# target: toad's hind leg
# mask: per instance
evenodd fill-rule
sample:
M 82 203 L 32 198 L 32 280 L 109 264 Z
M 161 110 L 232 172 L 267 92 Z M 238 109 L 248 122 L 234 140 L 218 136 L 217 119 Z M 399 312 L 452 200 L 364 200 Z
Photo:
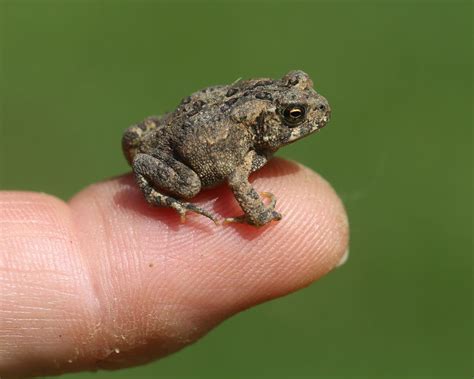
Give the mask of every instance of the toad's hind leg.
M 147 202 L 153 205 L 168 207 L 175 209 L 184 223 L 187 211 L 191 211 L 207 217 L 217 224 L 217 218 L 205 210 L 191 203 L 186 202 L 169 195 L 160 192 L 161 189 L 180 198 L 190 198 L 196 195 L 201 190 L 201 183 L 199 178 L 195 172 L 185 165 L 171 157 L 165 155 L 156 157 L 146 154 L 137 154 L 133 161 L 133 167 L 138 185 L 144 194 Z
M 133 160 L 141 143 L 142 137 L 145 133 L 157 128 L 160 124 L 161 117 L 156 116 L 152 116 L 147 118 L 143 121 L 134 125 L 130 126 L 124 133 L 122 139 L 122 149 L 125 156 L 129 164 L 132 165 Z

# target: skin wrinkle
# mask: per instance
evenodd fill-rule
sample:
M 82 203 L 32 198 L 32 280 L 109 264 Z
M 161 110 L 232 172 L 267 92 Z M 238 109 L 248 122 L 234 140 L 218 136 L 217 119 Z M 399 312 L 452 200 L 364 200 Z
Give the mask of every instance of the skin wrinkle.
M 126 254 L 117 254 L 123 258 L 119 260 L 119 265 L 123 272 L 128 272 L 130 276 L 135 277 L 137 282 L 136 286 L 141 289 L 144 285 L 143 281 L 143 277 L 140 272 L 140 262 L 142 257 L 139 249 L 133 249 Z M 122 234 L 114 234 L 114 245 L 110 247 L 112 251 L 121 251 L 120 242 Z M 131 299 L 135 297 L 136 288 L 130 288 L 128 292 L 127 290 L 122 296 L 126 297 Z M 118 279 L 114 286 L 120 286 L 122 285 L 122 281 Z M 141 296 L 138 296 L 138 307 L 140 306 Z M 122 292 L 124 290 L 123 285 L 122 288 Z
M 251 283 L 252 283 L 252 279 L 259 276 L 259 274 L 255 269 L 255 263 L 251 262 L 250 261 L 249 265 L 253 266 L 253 270 L 246 270 L 246 268 L 245 267 L 242 271 L 247 274 L 249 275 L 244 275 L 241 279 L 246 280 Z M 271 261 L 262 262 L 263 267 L 264 266 L 271 267 L 272 263 Z M 305 243 L 300 241 L 301 242 L 297 242 L 296 245 L 300 244 L 304 244 Z M 255 250 L 259 250 L 257 245 Z M 282 272 L 286 274 L 286 269 Z M 268 248 L 269 251 L 272 248 Z M 304 232 L 303 235 L 305 235 Z
M 329 227 L 322 227 L 318 229 L 318 233 L 312 233 L 311 235 L 312 239 L 308 242 L 316 245 L 320 247 L 322 251 L 329 248 L 326 243 L 327 239 L 329 235 Z M 330 270 L 325 263 L 326 261 L 325 255 L 317 254 L 312 261 L 314 266 L 310 269 L 319 273 L 319 275 L 323 275 L 326 272 Z M 322 217 L 321 224 L 326 225 L 331 224 L 331 222 L 326 220 L 322 214 L 321 219 Z M 325 268 L 324 271 L 321 271 L 321 267 Z
M 109 337 L 104 337 L 105 340 L 110 339 L 109 343 L 103 346 L 102 360 L 110 356 L 108 352 L 115 350 L 114 346 L 118 343 L 124 342 L 122 338 L 118 338 L 116 330 L 117 331 L 123 330 L 123 325 L 128 323 L 134 318 L 124 312 L 118 317 L 114 315 L 121 304 L 117 305 L 115 297 L 109 298 L 107 293 L 119 293 L 123 298 L 124 294 L 116 289 L 122 286 L 120 282 L 113 282 L 105 283 L 105 282 L 101 285 L 108 285 L 110 288 L 105 288 L 102 292 L 104 297 L 103 302 L 109 305 L 106 309 L 109 309 L 104 316 L 103 314 L 103 328 L 107 329 L 103 331 L 103 334 Z M 110 230 L 110 225 L 105 220 L 104 214 L 108 214 L 109 210 L 107 206 L 107 202 L 102 203 L 95 198 L 95 202 L 105 206 L 97 206 L 98 210 L 104 221 L 103 234 L 113 237 L 113 233 L 107 231 Z M 102 269 L 106 270 L 112 268 L 120 272 L 127 267 L 122 264 L 116 265 L 115 260 L 105 262 L 108 264 Z M 114 256 L 114 246 L 107 246 L 106 252 L 112 257 Z M 105 274 L 102 271 L 98 273 Z
M 329 244 L 333 244 L 333 245 L 338 251 L 342 251 L 343 253 L 339 255 L 339 259 L 337 262 L 331 261 L 327 261 L 328 267 L 330 270 L 338 266 L 339 263 L 342 258 L 347 250 L 347 248 L 349 241 L 349 224 L 348 219 L 345 212 L 341 212 L 341 203 L 335 202 L 329 202 L 328 205 L 332 207 L 331 211 L 326 214 L 328 215 L 332 215 L 334 219 L 328 221 L 328 225 L 333 225 L 333 227 L 327 229 L 327 236 L 325 240 L 324 248 L 327 249 L 329 248 Z M 324 258 L 327 260 L 331 257 L 325 256 Z M 334 264 L 331 267 L 330 263 Z
M 24 222 L 36 222 L 41 225 L 48 226 L 48 225 L 63 226 L 57 221 L 61 221 L 58 215 L 51 205 L 50 201 L 54 201 L 58 205 L 64 205 L 64 203 L 49 195 L 45 194 L 38 194 L 30 192 L 22 192 L 22 194 L 33 196 L 39 200 L 38 202 L 20 202 L 21 205 L 28 205 L 28 207 L 23 207 L 19 208 L 17 202 L 11 203 L 16 211 L 10 211 L 6 216 L 11 219 L 16 218 Z M 38 212 L 41 212 L 42 217 L 41 220 L 30 220 L 35 218 Z
M 318 224 L 323 227 L 317 227 L 317 233 L 310 232 L 303 235 L 311 237 L 317 236 L 315 240 L 310 241 L 313 245 L 322 246 L 321 251 L 325 251 L 329 248 L 328 244 L 334 244 L 338 242 L 345 245 L 348 237 L 347 231 L 348 225 L 347 219 L 344 212 L 340 212 L 341 206 L 339 202 L 335 202 L 327 201 L 328 199 L 323 200 L 321 196 L 311 199 L 317 204 L 326 204 L 326 211 L 318 215 Z M 329 186 L 329 184 L 323 177 L 318 177 L 318 180 L 321 184 Z M 318 262 L 321 262 L 328 257 L 323 255 L 319 257 Z M 331 215 L 341 216 L 338 219 L 327 219 Z M 335 231 L 334 225 L 343 225 Z M 331 209 L 327 210 L 327 205 L 331 206 Z M 323 263 L 321 266 L 326 267 Z
M 32 289 L 32 290 L 36 289 L 40 289 L 44 292 L 48 292 L 63 296 L 74 297 L 75 293 L 48 287 L 49 286 L 42 286 L 39 284 L 37 284 L 39 279 L 40 281 L 42 277 L 40 277 L 34 281 L 29 285 L 25 283 L 21 285 L 26 289 Z M 40 309 L 42 307 L 33 307 L 36 309 Z M 15 297 L 12 297 L 14 302 L 15 301 Z M 1 309 L 0 312 L 2 311 Z
M 162 263 L 162 275 L 157 275 L 151 279 L 147 289 L 150 294 L 149 300 L 157 298 L 156 302 L 162 309 L 169 308 L 171 303 L 161 294 L 166 293 L 176 293 L 177 290 L 169 279 L 169 257 L 166 252 L 171 250 L 172 243 L 173 241 L 169 238 L 170 234 L 170 230 L 167 226 L 164 235 L 164 242 L 161 246 L 161 250 L 163 253 L 160 259 Z M 145 318 L 144 322 L 147 326 L 145 336 L 152 336 L 156 331 L 156 325 L 159 320 L 166 320 L 168 317 L 162 314 L 153 319 Z M 153 251 L 156 247 L 152 242 L 149 251 Z M 155 262 L 153 268 L 158 267 L 160 262 Z M 153 310 L 148 310 L 152 315 L 157 312 Z M 163 325 L 167 322 L 165 321 Z
M 91 350 L 88 352 L 84 351 L 84 358 L 86 362 L 90 359 L 94 359 L 94 355 L 100 356 L 100 351 L 105 344 L 104 342 L 105 338 L 101 334 L 97 332 L 96 326 L 102 324 L 103 320 L 103 312 L 105 308 L 101 300 L 99 286 L 99 282 L 95 277 L 94 273 L 96 265 L 89 258 L 89 254 L 84 253 L 82 259 L 84 272 L 88 279 L 90 284 L 89 287 L 90 289 L 88 298 L 85 303 L 89 306 L 90 321 L 88 326 L 94 331 L 88 333 L 87 337 L 84 342 L 84 347 Z M 90 242 L 95 240 L 100 241 L 100 239 L 90 238 L 94 236 L 81 235 L 82 228 L 78 226 L 79 219 L 75 213 L 75 208 L 71 207 L 72 220 L 74 229 L 78 238 L 80 248 L 83 252 L 98 251 L 102 251 L 98 245 L 96 250 L 90 248 L 86 242 Z M 88 207 L 92 208 L 97 207 L 94 196 L 91 196 L 91 202 Z M 105 225 L 100 223 L 98 225 L 100 226 Z
M 299 247 L 306 245 L 304 244 L 315 246 L 307 242 L 311 240 L 313 233 L 307 233 L 309 228 L 306 223 L 304 230 L 300 230 L 302 238 L 296 238 L 291 246 L 288 247 L 287 251 L 293 252 L 298 251 L 293 256 L 297 262 L 300 253 L 299 252 Z M 290 219 L 297 216 L 300 212 L 296 211 L 300 209 L 293 211 L 295 209 L 290 207 L 286 213 L 286 216 Z M 280 239 L 273 239 L 270 246 L 267 247 L 268 250 L 272 250 L 273 247 L 277 246 L 281 243 Z M 268 262 L 263 262 L 263 264 L 271 265 L 276 263 L 270 261 L 266 261 Z M 283 277 L 283 274 L 287 274 L 286 270 L 279 272 Z M 286 236 L 281 236 L 281 239 L 286 238 Z M 257 244 L 257 251 L 259 247 Z M 249 276 L 244 278 L 250 278 Z
M 193 286 L 199 288 L 199 297 L 195 300 L 191 289 L 183 294 L 184 301 L 192 304 L 193 308 L 200 313 L 207 313 L 211 312 L 216 315 L 222 313 L 219 308 L 225 307 L 225 297 L 222 296 L 223 290 L 233 287 L 233 284 L 227 280 L 228 276 L 226 273 L 229 265 L 224 262 L 218 265 L 208 264 L 209 268 L 204 270 L 204 275 L 197 275 Z M 211 277 L 213 278 L 213 284 L 211 288 L 206 282 L 206 278 Z M 206 263 L 198 268 L 205 267 Z M 241 285 L 240 290 L 244 288 L 244 285 Z M 180 303 L 184 303 L 182 299 Z
M 43 270 L 31 269 L 27 268 L 23 269 L 16 269 L 12 267 L 0 267 L 0 271 L 4 271 L 10 273 L 25 273 L 42 275 L 47 274 L 55 274 L 58 276 L 68 277 L 68 275 L 64 273 L 60 273 L 53 270 L 41 269 Z M 2 280 L 1 276 L 0 280 Z
M 30 336 L 31 333 L 25 335 L 23 345 L 33 356 L 38 353 L 32 347 L 31 342 L 35 334 L 48 332 L 49 336 L 60 328 L 61 324 L 74 325 L 74 321 L 84 318 L 73 312 L 74 317 L 69 317 L 67 312 L 60 312 L 69 301 L 65 295 L 65 291 L 50 291 L 47 287 L 47 283 L 58 282 L 61 288 L 78 288 L 76 284 L 82 280 L 81 275 L 66 275 L 62 272 L 65 267 L 69 269 L 76 264 L 69 259 L 73 248 L 66 238 L 57 238 L 52 244 L 49 239 L 52 234 L 56 236 L 60 233 L 66 234 L 62 221 L 66 221 L 68 210 L 63 203 L 49 196 L 50 204 L 44 204 L 44 195 L 25 193 L 21 195 L 36 198 L 42 198 L 39 202 L 39 212 L 32 209 L 19 208 L 18 212 L 9 212 L 9 217 L 17 220 L 23 217 L 38 218 L 34 224 L 41 226 L 40 230 L 47 230 L 52 219 L 56 220 L 59 227 L 55 233 L 38 233 L 37 227 L 34 231 L 25 226 L 23 230 L 23 240 L 17 235 L 8 241 L 8 237 L 3 240 L 2 246 L 9 245 L 11 254 L 4 255 L 9 265 L 14 264 L 17 268 L 15 277 L 10 270 L 10 277 L 5 279 L 17 284 L 10 291 L 18 296 L 17 301 L 18 305 L 12 304 L 15 323 L 11 326 L 15 331 L 22 330 L 26 332 L 37 331 Z M 35 317 L 18 317 L 19 313 L 23 313 L 22 303 L 33 301 L 43 306 L 34 308 Z M 28 285 L 26 280 L 38 282 L 41 277 L 43 285 Z M 35 201 L 21 202 L 34 208 Z M 30 265 L 27 270 L 21 270 L 26 262 Z M 25 326 L 18 325 L 19 321 L 28 321 Z M 0 340 L 9 340 L 1 333 Z M 4 332 L 9 333 L 7 328 L 0 328 Z M 10 209 L 14 209 L 15 205 L 10 203 Z M 11 351 L 18 353 L 18 347 Z M 56 315 L 54 318 L 44 316 L 49 315 Z M 39 300 L 44 297 L 50 301 Z M 63 251 L 62 256 L 56 253 Z M 51 337 L 44 341 L 52 341 Z M 29 256 L 24 255 L 28 250 Z M 8 306 L 8 302 L 1 307 Z M 11 358 L 16 354 L 9 354 Z M 11 197 L 13 194 L 5 194 Z M 44 267 L 50 267 L 44 271 Z M 75 282 L 70 278 L 76 278 Z M 45 304 L 51 305 L 46 308 Z M 41 272 L 41 276 L 36 274 Z
M 305 230 L 300 230 L 301 234 L 305 237 L 302 239 L 296 239 L 293 245 L 288 248 L 288 251 L 293 251 L 291 252 L 297 251 L 297 254 L 292 257 L 294 257 L 296 261 L 300 261 L 298 259 L 303 253 L 299 251 L 299 246 L 305 245 L 318 246 L 321 239 L 315 240 L 311 237 L 314 237 L 314 233 L 309 233 Z M 294 217 L 292 216 L 297 217 L 298 212 L 293 212 L 295 215 L 291 214 L 292 212 L 288 212 L 287 216 Z M 309 223 L 304 225 L 308 230 L 309 228 Z M 287 274 L 287 273 L 288 272 L 284 271 L 280 274 Z M 288 274 L 292 275 L 291 274 L 291 270 Z M 291 206 L 289 210 L 292 210 Z
M 145 262 L 143 251 L 145 251 L 139 246 L 141 245 L 139 239 L 134 235 L 134 231 L 130 230 L 132 235 L 131 235 L 129 240 L 133 241 L 132 246 L 136 245 L 137 247 L 136 252 L 128 253 L 124 255 L 125 259 L 125 263 L 122 267 L 130 271 L 132 276 L 135 275 L 140 279 L 138 286 L 143 288 L 143 294 L 146 294 L 147 290 L 146 277 L 140 275 L 140 266 L 144 264 L 139 262 Z M 116 247 L 118 251 L 122 250 L 126 245 L 128 235 L 127 233 L 119 234 L 118 235 Z M 137 298 L 137 309 L 146 309 L 142 301 L 147 297 L 135 296 L 133 287 L 128 295 L 131 298 Z M 136 312 L 136 315 L 130 312 L 128 317 L 132 320 L 131 323 L 139 326 L 142 322 L 138 316 L 140 312 Z

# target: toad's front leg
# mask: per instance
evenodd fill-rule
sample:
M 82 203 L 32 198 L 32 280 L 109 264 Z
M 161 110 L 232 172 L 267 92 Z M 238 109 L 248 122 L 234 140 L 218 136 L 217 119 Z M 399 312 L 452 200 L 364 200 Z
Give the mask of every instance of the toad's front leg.
M 249 174 L 256 169 L 256 166 L 262 166 L 266 162 L 266 158 L 259 155 L 254 151 L 250 151 L 246 156 L 242 165 L 236 168 L 228 177 L 228 183 L 245 215 L 233 218 L 226 219 L 227 222 L 241 222 L 256 226 L 262 226 L 273 220 L 281 220 L 281 214 L 274 210 L 276 201 L 274 195 L 266 192 L 261 194 L 265 197 L 271 198 L 269 205 L 265 205 L 257 192 L 250 184 L 248 180 Z

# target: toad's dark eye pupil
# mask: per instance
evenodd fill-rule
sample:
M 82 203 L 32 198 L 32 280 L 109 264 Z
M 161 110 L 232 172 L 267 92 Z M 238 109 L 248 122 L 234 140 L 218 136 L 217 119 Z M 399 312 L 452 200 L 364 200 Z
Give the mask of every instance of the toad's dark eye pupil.
M 301 117 L 302 113 L 302 111 L 300 109 L 296 108 L 292 109 L 291 109 L 289 113 L 292 118 L 297 118 Z
M 305 114 L 305 110 L 302 106 L 298 106 L 292 105 L 293 106 L 288 106 L 285 110 L 283 114 L 285 118 L 287 121 L 292 123 L 299 122 L 303 119 Z

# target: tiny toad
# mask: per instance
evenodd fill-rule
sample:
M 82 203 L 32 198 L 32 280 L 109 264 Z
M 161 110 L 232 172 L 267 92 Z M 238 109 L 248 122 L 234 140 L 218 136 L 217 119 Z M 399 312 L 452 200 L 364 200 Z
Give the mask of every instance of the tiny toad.
M 331 111 L 327 100 L 316 92 L 308 75 L 301 71 L 291 71 L 279 80 L 263 78 L 241 81 L 232 84 L 207 87 L 183 99 L 177 109 L 161 116 L 152 116 L 126 130 L 122 139 L 123 151 L 136 176 L 136 180 L 146 199 L 150 204 L 174 208 L 184 221 L 187 210 L 206 216 L 217 223 L 217 218 L 212 214 L 188 201 L 203 189 L 227 182 L 245 215 L 226 219 L 230 222 L 242 222 L 257 226 L 262 226 L 273 220 L 280 220 L 282 216 L 275 209 L 276 200 L 273 194 L 267 192 L 260 194 L 269 200 L 267 205 L 248 181 L 248 176 L 263 166 L 279 148 L 317 131 L 325 126 L 329 119 Z

